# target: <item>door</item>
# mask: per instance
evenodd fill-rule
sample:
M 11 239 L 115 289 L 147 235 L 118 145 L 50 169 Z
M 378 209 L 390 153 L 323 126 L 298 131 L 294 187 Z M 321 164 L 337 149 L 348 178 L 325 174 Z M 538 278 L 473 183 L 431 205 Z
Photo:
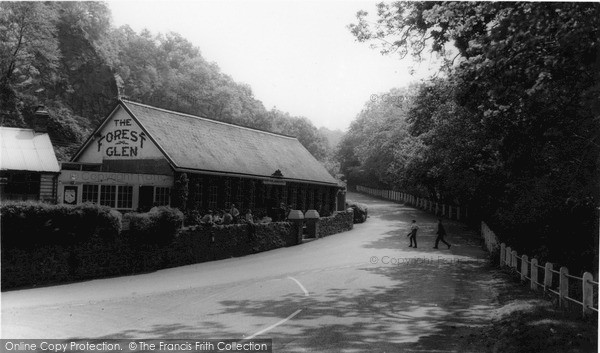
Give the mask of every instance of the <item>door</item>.
M 154 187 L 152 186 L 140 186 L 139 189 L 139 200 L 138 207 L 140 211 L 145 212 L 149 211 L 153 206 L 154 202 Z

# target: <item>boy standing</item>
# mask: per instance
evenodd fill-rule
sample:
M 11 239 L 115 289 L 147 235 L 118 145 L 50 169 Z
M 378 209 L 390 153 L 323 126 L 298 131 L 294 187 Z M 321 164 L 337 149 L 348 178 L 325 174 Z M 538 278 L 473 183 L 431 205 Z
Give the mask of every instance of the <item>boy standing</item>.
M 414 248 L 417 248 L 417 244 L 416 237 L 417 231 L 419 228 L 416 222 L 416 220 L 412 220 L 411 228 L 411 232 L 406 236 L 409 236 L 410 242 L 410 243 L 409 247 L 413 247 L 413 241 L 414 243 Z

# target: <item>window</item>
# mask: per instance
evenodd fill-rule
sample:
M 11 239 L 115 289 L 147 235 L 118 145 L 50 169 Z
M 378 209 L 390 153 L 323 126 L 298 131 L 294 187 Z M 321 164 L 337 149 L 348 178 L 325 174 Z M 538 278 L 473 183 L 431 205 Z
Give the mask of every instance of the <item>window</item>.
M 155 187 L 155 189 L 154 204 L 158 206 L 166 206 L 170 204 L 170 188 L 166 187 Z
M 248 208 L 253 209 L 255 208 L 256 204 L 255 199 L 256 201 L 256 184 L 253 180 L 249 182 L 249 187 L 247 193 L 248 194 L 247 201 L 248 199 L 247 204 Z
M 244 182 L 244 180 L 240 178 L 238 181 L 237 186 L 236 202 L 236 206 L 240 208 L 244 207 L 243 206 L 243 197 L 242 193 Z
M 98 185 L 83 184 L 82 195 L 82 202 L 85 203 L 85 202 L 98 203 Z
M 297 209 L 298 203 L 297 205 L 298 194 L 298 190 L 296 187 L 292 187 L 291 192 L 290 203 L 294 209 Z
M 218 190 L 217 186 L 210 186 L 209 201 L 209 208 L 214 209 L 217 207 Z
M 119 186 L 118 194 L 117 199 L 117 208 L 122 209 L 128 209 L 132 208 L 133 204 L 133 186 Z
M 224 192 L 224 197 L 225 205 L 224 203 L 225 208 L 230 208 L 231 206 L 231 202 L 232 190 L 231 181 L 230 179 L 226 179 L 224 183 L 225 193 Z
M 286 185 L 285 184 L 282 188 L 281 198 L 281 202 L 285 203 L 286 207 L 288 204 L 288 186 Z
M 101 185 L 100 192 L 100 205 L 106 206 L 113 207 L 115 206 L 116 194 L 116 186 L 114 185 Z
M 308 209 L 307 208 L 306 196 L 307 192 L 306 187 L 301 187 L 300 191 L 299 208 L 299 209 L 304 210 Z
M 39 173 L 19 173 L 2 171 L 1 175 L 2 177 L 2 192 L 0 196 L 3 200 L 35 200 L 39 199 L 40 189 L 40 183 L 41 177 Z
M 198 182 L 194 185 L 193 200 L 193 204 L 192 209 L 196 209 L 197 210 L 202 208 L 202 184 Z

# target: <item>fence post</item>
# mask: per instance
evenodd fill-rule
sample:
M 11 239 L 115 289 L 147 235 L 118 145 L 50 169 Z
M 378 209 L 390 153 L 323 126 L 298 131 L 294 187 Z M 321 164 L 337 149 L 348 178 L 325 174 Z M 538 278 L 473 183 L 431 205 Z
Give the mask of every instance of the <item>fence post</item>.
M 501 268 L 504 264 L 506 251 L 506 247 L 505 243 L 501 243 L 500 248 L 500 266 Z
M 528 273 L 528 256 L 526 255 L 522 255 L 521 258 L 521 268 L 520 277 L 521 281 L 525 281 L 526 277 L 526 276 Z
M 517 268 L 517 257 L 518 255 L 516 250 L 512 250 L 511 255 L 511 267 L 516 270 Z
M 593 284 L 590 282 L 593 281 L 593 276 L 590 272 L 585 272 L 582 277 L 583 293 L 582 304 L 583 302 L 583 316 L 585 317 L 588 315 L 593 313 L 591 307 L 593 307 Z
M 547 288 L 551 288 L 552 287 L 553 277 L 553 264 L 549 262 L 548 261 L 545 265 L 544 284 L 544 291 L 547 291 Z
M 537 290 L 538 272 L 538 267 L 537 269 L 538 262 L 536 258 L 532 258 L 534 259 L 531 259 L 531 271 L 530 275 L 531 281 L 531 286 L 530 286 L 532 290 Z
M 511 264 L 511 249 L 510 247 L 506 247 L 506 256 L 504 262 L 506 266 L 510 266 Z
M 563 267 L 560 268 L 559 287 L 560 298 L 559 305 L 562 308 L 566 308 L 568 307 L 568 303 L 566 297 L 568 297 L 569 291 L 569 280 L 567 276 L 569 273 L 567 268 L 563 266 Z

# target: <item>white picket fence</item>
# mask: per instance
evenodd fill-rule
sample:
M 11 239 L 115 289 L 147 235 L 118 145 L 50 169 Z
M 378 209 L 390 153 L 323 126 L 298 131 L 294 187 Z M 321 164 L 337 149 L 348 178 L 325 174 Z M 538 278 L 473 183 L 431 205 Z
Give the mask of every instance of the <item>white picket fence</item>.
M 569 274 L 569 269 L 563 266 L 557 271 L 554 268 L 554 264 L 548 262 L 543 266 L 539 265 L 537 259 L 533 258 L 531 259 L 525 254 L 519 256 L 516 251 L 502 243 L 500 246 L 500 266 L 509 268 L 521 277 L 521 281 L 525 283 L 529 282 L 529 286 L 533 290 L 543 289 L 543 292 L 558 296 L 558 305 L 563 308 L 568 308 L 573 303 L 581 306 L 583 317 L 590 316 L 593 312 L 598 312 L 598 304 L 594 302 L 594 290 L 598 296 L 598 282 L 594 280 L 594 276 L 589 272 L 584 272 L 581 277 L 575 276 Z M 574 289 L 569 283 L 570 279 L 577 282 L 576 289 L 581 288 L 580 298 L 573 298 L 569 293 Z M 543 282 L 540 282 L 541 278 L 540 274 L 543 274 Z M 556 276 L 558 276 L 558 287 L 556 284 Z
M 581 306 L 582 310 L 582 315 L 586 317 L 598 312 L 598 306 L 594 301 L 594 293 L 598 294 L 598 282 L 594 280 L 593 275 L 589 272 L 584 272 L 582 277 L 570 275 L 568 268 L 563 266 L 557 272 L 554 268 L 554 264 L 547 262 L 542 266 L 536 258 L 530 258 L 524 254 L 519 256 L 516 250 L 512 249 L 502 242 L 499 246 L 499 252 L 500 266 L 509 268 L 519 277 L 522 282 L 529 285 L 532 290 L 536 291 L 541 290 L 545 293 L 552 295 L 557 295 L 559 306 L 563 308 L 568 308 L 572 303 Z M 498 240 L 495 235 L 483 221 L 482 224 L 482 235 L 486 244 L 487 249 L 493 253 L 498 251 Z M 582 288 L 578 298 L 571 296 L 570 292 L 579 290 L 577 289 Z M 576 281 L 576 285 L 571 285 L 570 281 Z
M 361 186 L 357 186 L 357 191 L 385 199 L 397 202 L 401 202 L 446 218 L 458 220 L 463 220 L 469 217 L 468 207 L 454 206 L 436 202 L 425 198 L 414 197 L 413 195 L 397 191 L 377 189 Z

